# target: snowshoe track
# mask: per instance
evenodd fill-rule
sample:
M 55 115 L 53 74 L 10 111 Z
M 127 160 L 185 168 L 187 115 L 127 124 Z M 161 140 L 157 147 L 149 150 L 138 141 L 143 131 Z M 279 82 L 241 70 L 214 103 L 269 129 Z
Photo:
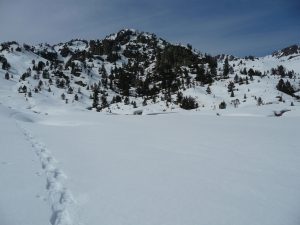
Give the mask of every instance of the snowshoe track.
M 38 157 L 41 163 L 41 166 L 45 173 L 46 177 L 46 188 L 48 193 L 50 205 L 52 213 L 50 217 L 50 221 L 51 225 L 75 225 L 74 221 L 72 221 L 71 212 L 71 207 L 75 202 L 71 193 L 65 186 L 64 183 L 67 177 L 58 167 L 57 162 L 54 158 L 51 153 L 44 144 L 39 141 L 27 130 L 19 125 L 18 126 L 22 131 L 28 141 L 30 142 L 35 153 Z

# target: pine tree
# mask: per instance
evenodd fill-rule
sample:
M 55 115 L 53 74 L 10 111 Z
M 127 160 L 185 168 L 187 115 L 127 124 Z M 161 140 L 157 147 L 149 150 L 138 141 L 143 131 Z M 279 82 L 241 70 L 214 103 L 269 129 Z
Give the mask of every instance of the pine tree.
M 186 110 L 189 110 L 198 108 L 198 102 L 197 104 L 196 99 L 190 96 L 189 97 L 185 97 L 183 98 L 181 103 L 180 106 L 182 108 Z
M 217 70 L 218 64 L 216 58 L 213 57 L 209 55 L 206 55 L 206 59 L 209 67 L 210 69 L 210 74 L 213 78 L 214 77 L 217 75 Z
M 124 100 L 124 104 L 126 105 L 129 105 L 130 102 L 128 96 L 126 96 Z
M 246 84 L 248 85 L 249 84 L 248 75 L 246 78 Z
M 7 71 L 5 74 L 5 79 L 8 80 L 10 79 L 9 73 Z
M 196 74 L 197 72 L 196 76 L 196 80 L 202 82 L 200 83 L 204 84 L 206 80 L 205 73 L 205 69 L 202 63 L 199 68 L 198 66 L 196 69 L 197 69 Z
M 97 108 L 97 107 L 99 104 L 99 91 L 97 86 L 95 89 L 94 87 L 93 93 L 93 97 L 92 95 L 93 101 L 92 106 L 93 108 Z
M 132 102 L 133 108 L 137 108 L 137 105 L 135 101 Z
M 257 100 L 257 105 L 259 106 L 263 104 L 262 98 L 260 96 Z
M 41 61 L 39 61 L 38 64 L 37 70 L 40 71 L 42 71 L 44 69 L 45 65 L 45 63 Z
M 234 97 L 235 96 L 233 91 L 232 89 L 230 97 Z
M 289 95 L 293 96 L 295 92 L 294 88 L 292 86 L 288 80 L 285 83 L 283 79 L 280 79 L 276 87 L 278 90 L 283 92 Z
M 226 109 L 226 105 L 227 106 L 225 102 L 224 101 L 219 104 L 219 109 Z
M 255 75 L 255 71 L 251 68 L 248 70 L 248 75 L 251 77 Z
M 239 79 L 239 76 L 236 74 L 234 78 L 234 82 L 237 83 L 238 83 Z
M 107 99 L 104 93 L 101 97 L 101 109 L 103 109 L 109 106 Z
M 239 83 L 238 81 L 239 85 L 245 84 L 244 83 L 244 79 L 243 81 L 242 77 L 239 77 Z
M 144 105 L 142 106 L 146 106 L 147 105 L 147 101 L 146 98 L 144 99 L 142 104 Z
M 125 96 L 129 96 L 129 92 L 131 79 L 130 74 L 122 69 L 119 69 L 119 75 L 118 88 L 123 92 L 121 93 Z
M 231 80 L 228 85 L 228 92 L 232 92 L 234 90 L 235 86 L 233 82 Z
M 11 66 L 6 59 L 7 58 L 3 58 L 1 62 L 2 62 L 2 69 L 4 70 L 8 70 L 12 67 Z
M 224 78 L 228 77 L 230 69 L 229 62 L 228 63 L 228 59 L 227 56 L 224 62 L 223 69 L 223 76 Z
M 73 94 L 73 88 L 71 87 L 69 87 L 67 93 L 69 94 Z
M 211 94 L 211 90 L 209 86 L 208 86 L 206 90 L 207 94 Z
M 177 95 L 177 100 L 176 100 L 178 104 L 182 102 L 183 96 L 182 92 L 178 92 Z

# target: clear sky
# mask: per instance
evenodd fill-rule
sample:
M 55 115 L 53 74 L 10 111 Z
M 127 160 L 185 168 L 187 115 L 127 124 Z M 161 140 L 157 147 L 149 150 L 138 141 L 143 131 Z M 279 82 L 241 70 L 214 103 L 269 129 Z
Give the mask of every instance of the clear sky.
M 36 44 L 41 42 L 54 43 L 63 42 L 75 38 L 100 39 L 123 28 L 131 28 L 154 33 L 163 38 L 174 43 L 191 44 L 195 49 L 213 54 L 225 53 L 239 56 L 250 55 L 262 56 L 287 46 L 300 43 L 300 0 L 0 0 L 0 42 L 14 40 L 31 44 Z

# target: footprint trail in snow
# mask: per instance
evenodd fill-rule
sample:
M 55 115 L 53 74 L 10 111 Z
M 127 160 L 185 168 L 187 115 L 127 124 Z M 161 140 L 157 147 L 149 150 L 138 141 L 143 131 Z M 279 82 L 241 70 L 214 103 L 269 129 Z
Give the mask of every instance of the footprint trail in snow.
M 50 220 L 51 225 L 71 225 L 78 224 L 78 222 L 76 223 L 72 220 L 71 211 L 72 206 L 74 206 L 75 202 L 71 193 L 65 186 L 64 183 L 67 177 L 58 167 L 57 162 L 53 157 L 51 153 L 44 144 L 39 141 L 27 130 L 19 125 L 18 125 L 21 129 L 26 138 L 31 144 L 35 153 L 38 157 L 41 163 L 42 168 L 46 175 L 46 188 L 49 196 L 49 200 L 51 208 L 52 214 Z

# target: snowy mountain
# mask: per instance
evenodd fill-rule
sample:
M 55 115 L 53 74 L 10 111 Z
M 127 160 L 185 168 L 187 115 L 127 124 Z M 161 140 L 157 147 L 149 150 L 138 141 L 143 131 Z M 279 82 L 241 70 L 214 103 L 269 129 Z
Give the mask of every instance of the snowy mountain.
M 259 58 L 251 56 L 240 58 L 232 56 L 222 55 L 214 57 L 192 49 L 192 46 L 174 45 L 152 34 L 127 29 L 108 36 L 102 40 L 75 40 L 54 45 L 42 44 L 36 46 L 22 45 L 15 42 L 2 43 L 0 49 L 0 71 L 1 83 L 5 82 L 4 86 L 9 84 L 12 91 L 23 97 L 25 105 L 35 111 L 40 111 L 44 108 L 53 108 L 70 107 L 123 114 L 142 113 L 176 112 L 184 110 L 205 111 L 242 107 L 256 107 L 261 105 L 285 103 L 286 106 L 294 105 L 299 98 L 300 60 L 300 47 L 295 45 L 276 52 L 271 55 Z
M 300 55 L 300 46 L 296 45 L 291 45 L 293 46 L 290 46 L 279 51 L 274 52 L 272 55 L 273 56 L 278 57 L 276 58 L 287 57 L 288 55 L 289 59 L 296 57 Z
M 292 46 L 265 57 L 250 56 L 243 58 L 225 55 L 212 56 L 196 51 L 190 46 L 173 45 L 151 34 L 129 30 L 123 30 L 102 40 L 75 40 L 55 45 L 42 44 L 34 46 L 13 42 L 1 44 L 0 53 L 0 225 L 159 225 L 207 225 L 299 225 L 300 204 L 300 155 L 298 138 L 300 117 L 299 89 L 300 65 L 299 47 Z M 125 116 L 120 114 L 141 114 L 145 116 Z

